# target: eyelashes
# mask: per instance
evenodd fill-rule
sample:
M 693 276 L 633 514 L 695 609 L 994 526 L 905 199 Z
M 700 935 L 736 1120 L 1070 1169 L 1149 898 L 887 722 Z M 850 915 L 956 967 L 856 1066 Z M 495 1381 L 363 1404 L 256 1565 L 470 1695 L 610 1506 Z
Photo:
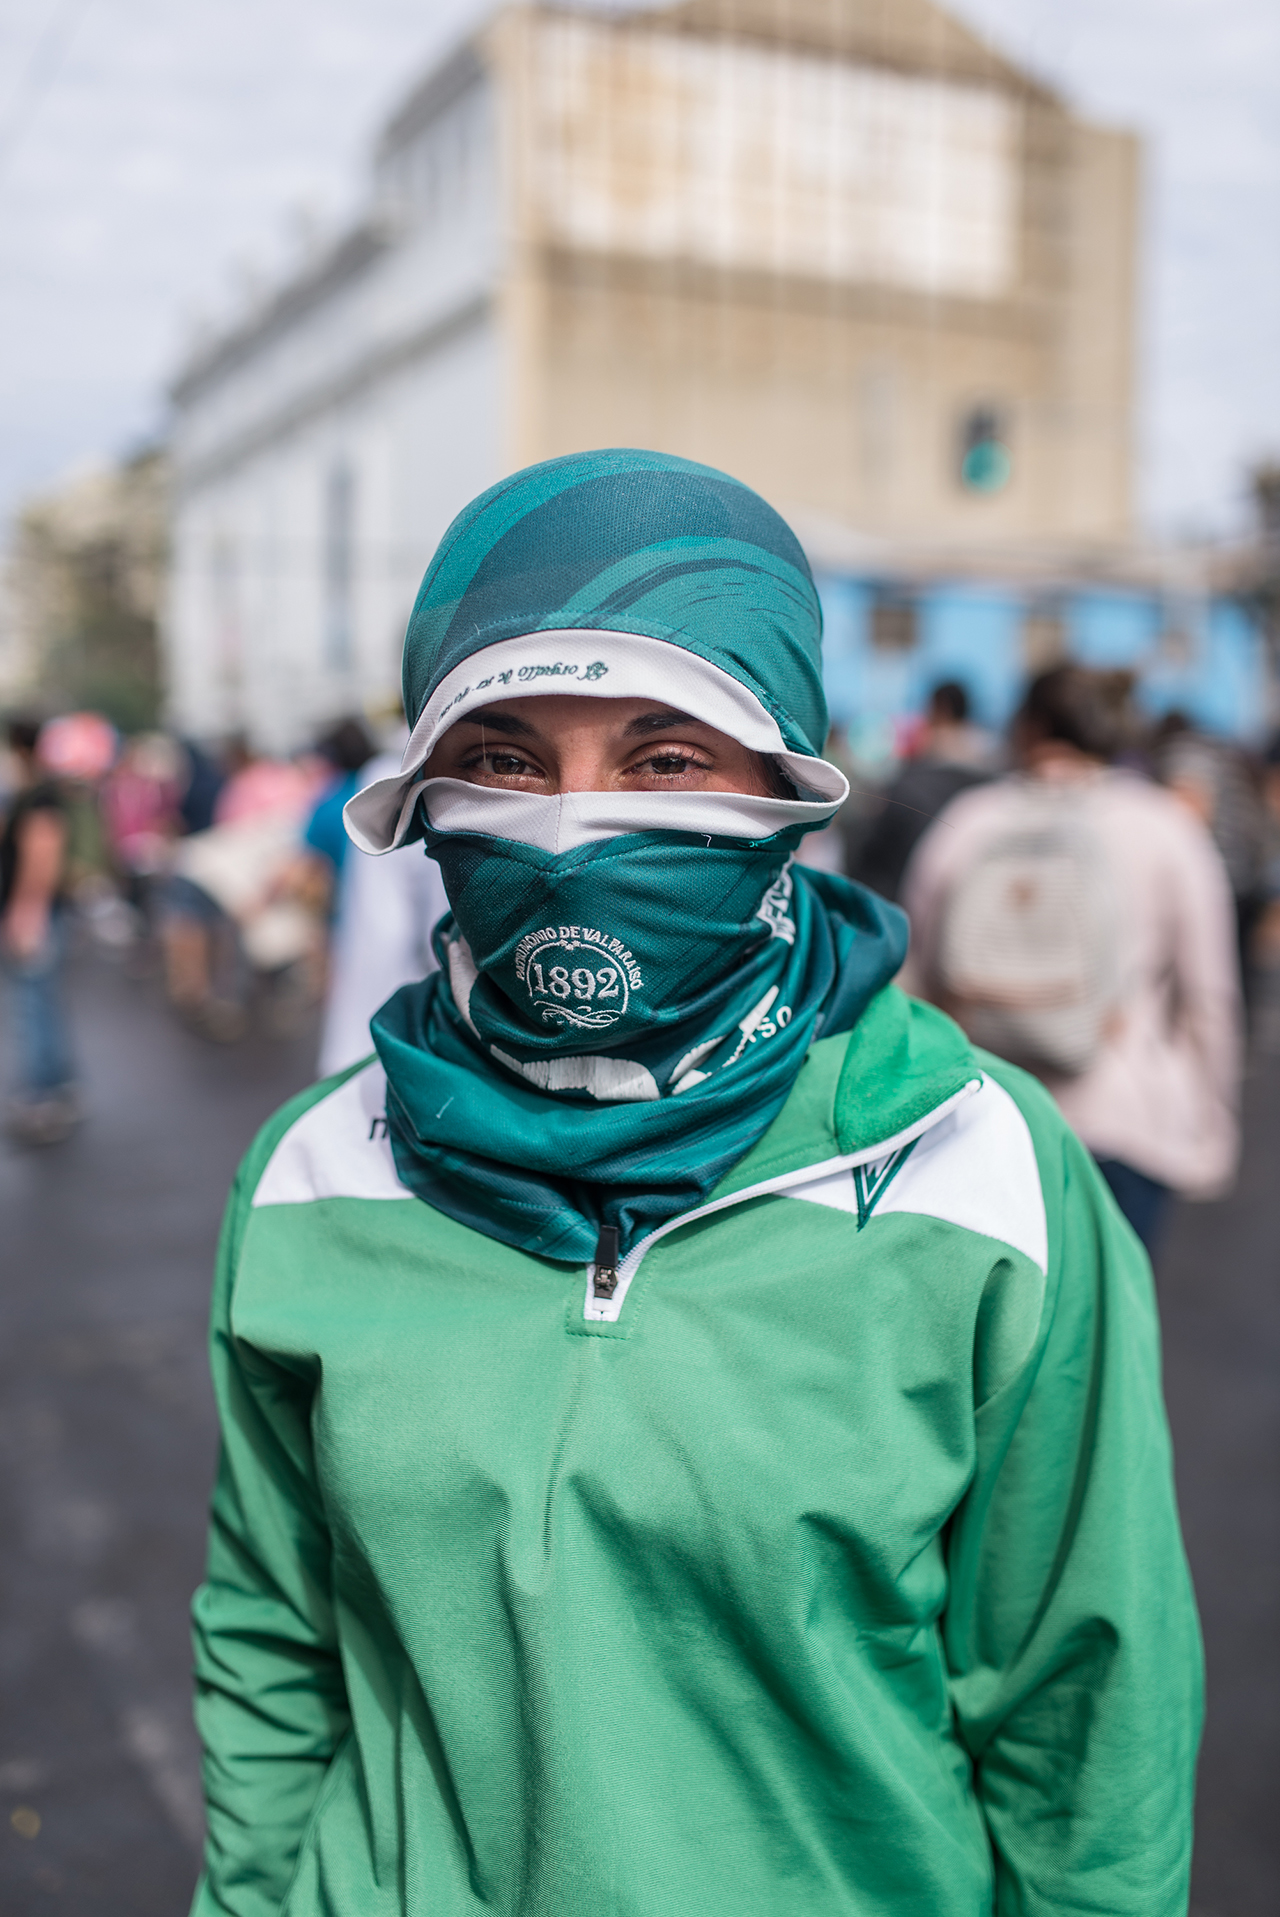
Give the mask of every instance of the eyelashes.
M 512 752 L 487 749 L 469 754 L 461 763 L 463 769 L 468 771 L 485 770 L 498 777 L 540 777 L 545 776 L 538 766 Z
M 647 770 L 659 777 L 675 777 L 689 771 L 709 772 L 714 769 L 708 761 L 691 752 L 687 753 L 669 751 L 650 755 L 626 769 L 631 772 L 641 772 Z
M 484 747 L 466 754 L 459 762 L 458 771 L 506 780 L 546 780 L 547 775 L 541 766 L 513 751 Z M 713 764 L 704 756 L 694 751 L 665 750 L 650 753 L 622 769 L 623 778 L 646 775 L 665 781 L 674 780 L 693 772 L 704 775 L 714 770 Z

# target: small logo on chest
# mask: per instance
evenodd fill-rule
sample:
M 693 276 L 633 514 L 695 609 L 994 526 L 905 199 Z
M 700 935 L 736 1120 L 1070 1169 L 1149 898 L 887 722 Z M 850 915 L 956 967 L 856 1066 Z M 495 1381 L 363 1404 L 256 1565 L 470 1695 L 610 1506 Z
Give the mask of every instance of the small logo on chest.
M 865 1226 L 882 1196 L 918 1141 L 913 1140 L 884 1159 L 852 1168 L 851 1174 L 856 1202 L 857 1227 L 860 1231 Z

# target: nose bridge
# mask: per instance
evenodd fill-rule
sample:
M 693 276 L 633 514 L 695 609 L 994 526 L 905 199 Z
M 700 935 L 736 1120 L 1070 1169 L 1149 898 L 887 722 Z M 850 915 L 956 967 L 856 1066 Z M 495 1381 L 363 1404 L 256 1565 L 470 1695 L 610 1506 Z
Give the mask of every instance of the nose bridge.
M 555 781 L 555 789 L 561 793 L 603 791 L 613 788 L 617 749 L 611 736 L 612 728 L 605 720 L 585 717 L 568 721 L 559 729 L 552 748 L 554 763 L 549 769 Z

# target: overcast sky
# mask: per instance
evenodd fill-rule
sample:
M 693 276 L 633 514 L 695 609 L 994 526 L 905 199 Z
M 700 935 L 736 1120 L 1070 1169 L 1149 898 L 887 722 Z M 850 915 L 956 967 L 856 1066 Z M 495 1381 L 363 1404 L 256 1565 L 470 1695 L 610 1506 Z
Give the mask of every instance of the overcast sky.
M 359 195 L 368 143 L 382 117 L 430 59 L 489 7 L 478 0 L 166 0 L 7 0 L 0 21 L 0 512 L 83 459 L 127 449 L 163 425 L 163 387 L 198 318 L 230 312 L 254 269 L 280 275 L 297 240 L 300 208 L 336 222 Z M 1086 112 L 1138 128 L 1148 137 L 1140 500 L 1146 523 L 1168 533 L 1231 527 L 1243 522 L 1245 466 L 1262 455 L 1280 456 L 1280 4 L 1275 0 L 965 0 L 955 9 L 1058 85 Z

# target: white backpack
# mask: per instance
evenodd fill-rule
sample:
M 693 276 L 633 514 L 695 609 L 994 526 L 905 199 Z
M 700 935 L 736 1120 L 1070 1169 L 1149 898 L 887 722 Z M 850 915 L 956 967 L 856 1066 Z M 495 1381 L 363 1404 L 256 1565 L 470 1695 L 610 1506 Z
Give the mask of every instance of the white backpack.
M 1079 1075 L 1095 1061 L 1118 996 L 1120 973 L 1118 903 L 1106 851 L 1089 821 L 1087 795 L 1059 787 L 1034 787 L 1028 780 L 1010 787 L 1017 797 L 1001 830 L 981 850 L 953 887 L 942 918 L 938 968 L 945 1004 L 975 1043 L 1031 1070 L 1044 1074 Z

